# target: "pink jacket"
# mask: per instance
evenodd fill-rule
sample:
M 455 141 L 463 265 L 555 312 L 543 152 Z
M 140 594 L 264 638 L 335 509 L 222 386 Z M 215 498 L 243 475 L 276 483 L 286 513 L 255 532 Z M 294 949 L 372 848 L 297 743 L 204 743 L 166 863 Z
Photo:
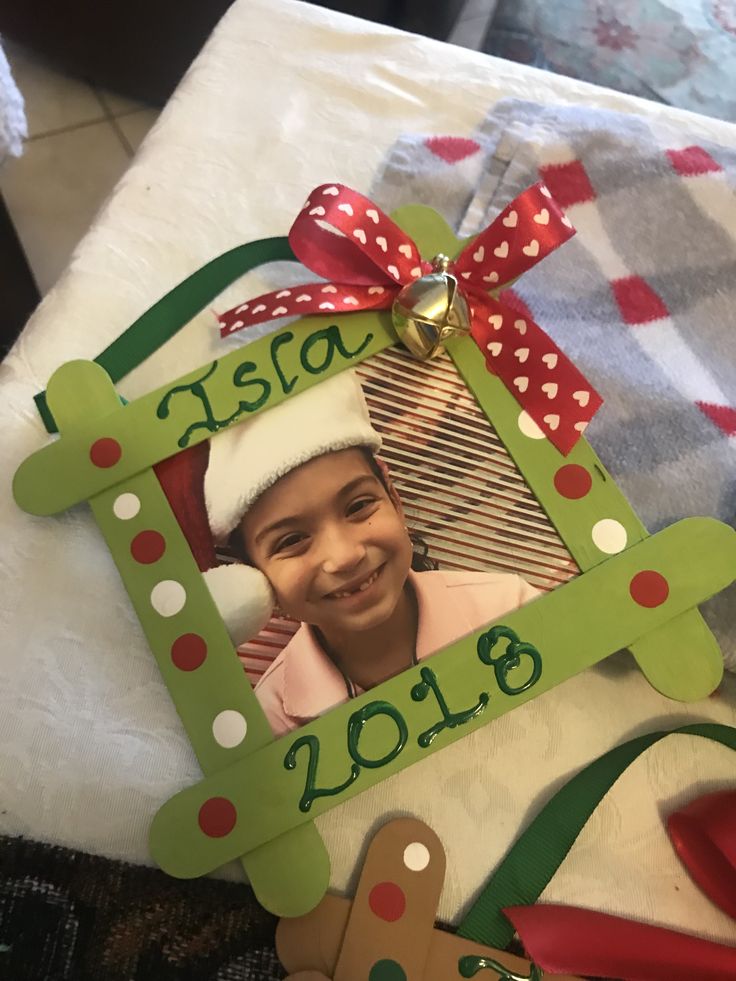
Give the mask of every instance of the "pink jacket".
M 508 612 L 514 610 L 541 593 L 518 576 L 477 572 L 435 572 L 409 573 L 418 603 L 417 659 L 421 660 Z M 309 624 L 303 624 L 258 682 L 255 691 L 275 735 L 281 735 L 314 719 L 348 698 L 345 679 L 340 671 L 322 650 Z

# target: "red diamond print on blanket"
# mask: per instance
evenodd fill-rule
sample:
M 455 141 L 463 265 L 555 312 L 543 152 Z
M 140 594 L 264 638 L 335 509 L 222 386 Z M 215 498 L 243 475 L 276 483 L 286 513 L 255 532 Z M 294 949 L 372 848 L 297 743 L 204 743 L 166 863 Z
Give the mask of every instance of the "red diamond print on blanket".
M 717 163 L 709 153 L 699 146 L 691 146 L 681 150 L 666 150 L 667 155 L 675 171 L 681 176 L 696 176 L 704 173 L 721 171 L 722 167 Z
M 668 316 L 669 312 L 663 301 L 646 282 L 643 278 L 634 275 L 611 281 L 611 286 L 623 319 L 628 324 L 641 324 L 653 321 Z
M 544 166 L 539 168 L 540 175 L 546 184 L 556 202 L 564 209 L 573 205 L 591 201 L 595 199 L 596 195 L 583 164 L 577 160 L 567 163 Z
M 475 141 L 467 138 L 453 137 L 431 137 L 425 140 L 425 146 L 436 156 L 448 163 L 456 163 L 478 152 L 480 145 Z
M 727 436 L 736 436 L 736 409 L 727 406 L 715 405 L 715 404 L 698 401 L 696 403 L 699 409 Z

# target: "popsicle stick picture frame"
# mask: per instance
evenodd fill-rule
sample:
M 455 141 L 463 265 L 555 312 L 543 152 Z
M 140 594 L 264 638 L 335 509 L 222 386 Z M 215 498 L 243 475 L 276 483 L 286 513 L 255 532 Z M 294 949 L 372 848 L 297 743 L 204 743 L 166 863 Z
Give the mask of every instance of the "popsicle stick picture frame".
M 649 683 L 671 699 L 694 700 L 713 692 L 722 674 L 722 656 L 697 606 L 731 583 L 736 562 L 736 532 L 709 518 L 689 518 L 650 537 L 584 437 L 564 457 L 489 370 L 482 353 L 468 335 L 449 338 L 439 359 L 415 362 L 400 345 L 389 310 L 307 316 L 124 405 L 113 383 L 247 269 L 268 260 L 290 258 L 285 239 L 272 239 L 242 247 L 213 262 L 158 303 L 95 362 L 73 361 L 56 370 L 38 404 L 48 428 L 57 427 L 61 436 L 23 462 L 14 479 L 18 506 L 35 515 L 52 515 L 87 500 L 105 538 L 202 768 L 203 780 L 164 803 L 151 825 L 152 858 L 173 877 L 199 877 L 234 859 L 240 860 L 261 904 L 280 916 L 300 916 L 316 906 L 329 888 L 330 859 L 313 821 L 316 816 L 535 697 L 622 648 L 628 648 Z M 183 451 L 225 433 L 350 369 L 361 382 L 407 517 L 443 568 L 516 573 L 541 591 L 541 596 L 495 619 L 305 725 L 276 738 L 153 467 Z M 455 256 L 465 246 L 438 215 L 425 207 L 409 207 L 392 216 L 426 256 Z M 242 652 L 252 670 L 255 647 Z

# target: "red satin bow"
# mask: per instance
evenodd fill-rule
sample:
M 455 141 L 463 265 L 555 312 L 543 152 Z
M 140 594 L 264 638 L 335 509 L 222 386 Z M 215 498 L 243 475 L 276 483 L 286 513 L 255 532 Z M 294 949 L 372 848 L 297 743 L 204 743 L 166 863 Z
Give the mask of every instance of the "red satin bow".
M 602 403 L 602 398 L 538 324 L 487 292 L 504 288 L 573 235 L 574 230 L 542 182 L 525 190 L 449 265 L 471 308 L 471 335 L 485 357 L 488 370 L 499 377 L 542 432 L 564 454 L 569 453 Z M 342 184 L 318 186 L 311 194 L 290 230 L 289 243 L 300 262 L 329 282 L 311 283 L 263 294 L 220 315 L 222 337 L 249 326 L 286 316 L 390 309 L 401 288 L 432 270 L 407 234 L 367 198 Z
M 533 961 L 545 971 L 621 978 L 626 981 L 718 981 L 736 977 L 736 948 L 711 942 L 686 934 L 592 911 L 557 905 L 536 904 L 505 909 Z M 736 791 L 725 791 L 701 797 L 668 819 L 668 829 L 675 849 L 693 879 L 712 901 L 736 919 Z

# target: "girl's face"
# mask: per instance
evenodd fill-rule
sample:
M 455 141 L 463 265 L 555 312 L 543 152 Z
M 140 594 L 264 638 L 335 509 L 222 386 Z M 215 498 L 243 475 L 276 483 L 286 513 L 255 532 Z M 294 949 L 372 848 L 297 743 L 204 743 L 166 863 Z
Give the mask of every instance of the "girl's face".
M 319 627 L 326 634 L 371 629 L 385 622 L 394 612 L 406 582 L 412 559 L 412 546 L 401 516 L 360 448 L 351 448 L 318 457 L 287 474 L 261 496 L 242 520 L 241 529 L 248 557 L 269 579 L 281 608 L 293 617 Z

